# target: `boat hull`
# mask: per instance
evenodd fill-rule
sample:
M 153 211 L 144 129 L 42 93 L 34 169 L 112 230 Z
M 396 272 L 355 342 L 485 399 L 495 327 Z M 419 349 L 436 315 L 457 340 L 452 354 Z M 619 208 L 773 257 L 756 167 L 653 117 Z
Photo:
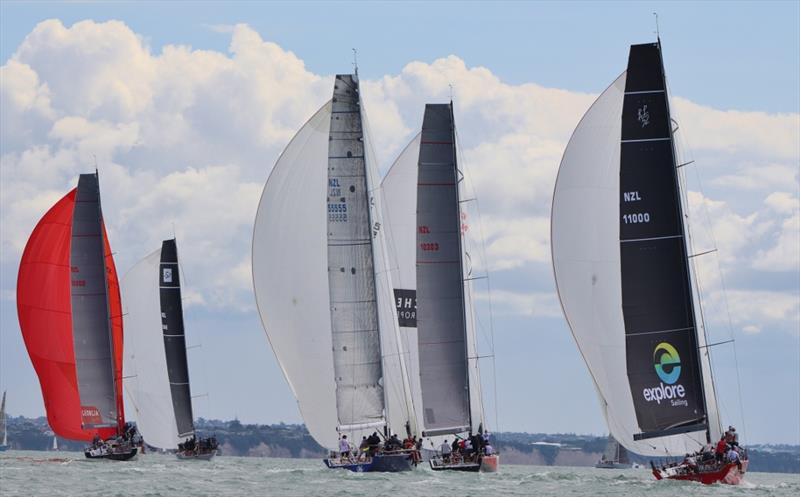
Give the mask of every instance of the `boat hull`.
M 602 469 L 631 469 L 633 465 L 629 464 L 617 463 L 610 461 L 606 461 L 602 462 L 598 462 L 595 466 L 595 468 Z
M 653 474 L 657 480 L 665 479 L 685 481 L 693 481 L 708 484 L 720 483 L 724 484 L 737 485 L 743 481 L 749 462 L 745 460 L 741 462 L 741 469 L 734 463 L 729 463 L 715 471 L 687 472 L 675 472 L 669 471 L 674 469 L 679 471 L 685 466 L 679 466 L 665 470 L 654 468 Z
M 345 469 L 354 472 L 399 472 L 410 471 L 414 468 L 412 457 L 408 454 L 403 453 L 399 454 L 384 454 L 373 456 L 370 460 L 362 462 L 344 463 L 340 463 L 336 460 L 327 458 L 323 461 L 329 469 Z
M 117 461 L 127 461 L 137 456 L 138 450 L 135 446 L 125 450 L 106 451 L 102 452 L 88 449 L 84 451 L 84 455 L 88 459 L 94 460 L 105 459 Z
M 433 471 L 449 471 L 472 472 L 484 472 L 493 473 L 498 471 L 499 465 L 499 455 L 482 456 L 478 462 L 470 462 L 444 463 L 441 459 L 435 458 L 430 460 L 430 466 Z
M 0 445 L 0 452 L 2 452 L 6 451 L 9 447 L 8 445 Z
M 216 450 L 212 451 L 199 453 L 193 453 L 177 452 L 176 457 L 180 460 L 201 460 L 208 461 L 212 459 L 216 454 Z

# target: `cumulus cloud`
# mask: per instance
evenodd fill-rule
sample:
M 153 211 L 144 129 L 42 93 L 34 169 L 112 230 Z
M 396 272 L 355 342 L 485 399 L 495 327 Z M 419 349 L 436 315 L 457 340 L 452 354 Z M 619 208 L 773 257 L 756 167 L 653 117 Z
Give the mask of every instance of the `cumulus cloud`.
M 252 223 L 261 189 L 277 156 L 299 127 L 330 97 L 332 76 L 312 73 L 297 54 L 263 38 L 247 25 L 208 26 L 231 40 L 227 53 L 195 49 L 182 45 L 167 45 L 155 54 L 144 38 L 121 22 L 82 21 L 69 26 L 50 19 L 37 25 L 0 69 L 2 256 L 4 274 L 15 274 L 17 261 L 33 225 L 51 204 L 75 185 L 78 173 L 100 168 L 104 208 L 119 267 L 123 271 L 175 230 L 191 289 L 189 303 L 231 310 L 252 310 L 249 252 Z M 429 63 L 411 61 L 399 73 L 363 82 L 362 92 L 371 128 L 371 139 L 383 171 L 420 127 L 425 102 L 454 100 L 463 162 L 481 205 L 489 269 L 509 275 L 520 268 L 549 265 L 549 214 L 552 189 L 562 151 L 574 127 L 596 96 L 526 83 L 512 86 L 484 67 L 471 67 L 453 54 Z M 684 136 L 698 157 L 709 164 L 710 183 L 726 193 L 710 198 L 690 191 L 690 206 L 707 213 L 715 237 L 704 240 L 698 233 L 695 246 L 699 250 L 718 246 L 726 271 L 745 266 L 760 271 L 797 273 L 797 196 L 791 191 L 798 178 L 800 120 L 797 115 L 718 110 L 676 97 L 674 103 Z M 746 285 L 732 294 L 745 312 L 738 321 L 750 331 L 764 329 L 781 320 L 798 320 L 791 293 L 751 294 Z M 525 294 L 498 287 L 502 312 L 531 316 L 561 315 L 553 294 Z M 742 210 L 736 196 L 749 194 L 757 208 Z M 762 311 L 744 301 L 747 294 L 768 304 Z M 14 281 L 3 281 L 3 292 L 13 289 Z M 710 275 L 709 292 L 720 287 Z

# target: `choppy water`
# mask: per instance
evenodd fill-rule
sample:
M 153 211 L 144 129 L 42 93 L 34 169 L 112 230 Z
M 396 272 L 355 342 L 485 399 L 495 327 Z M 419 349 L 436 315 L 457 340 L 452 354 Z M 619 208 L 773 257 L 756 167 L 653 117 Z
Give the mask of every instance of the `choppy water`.
M 708 486 L 681 482 L 655 482 L 647 470 L 600 470 L 592 468 L 579 468 L 505 465 L 498 474 L 465 474 L 442 472 L 435 473 L 426 468 L 399 474 L 360 474 L 325 469 L 321 461 L 289 459 L 218 457 L 211 462 L 177 460 L 174 456 L 147 454 L 131 462 L 87 461 L 78 453 L 61 453 L 11 451 L 0 454 L 0 496 L 81 496 L 158 497 L 255 496 L 332 496 L 353 497 L 396 496 L 400 497 L 575 496 L 609 496 L 632 495 L 663 496 L 687 495 L 698 496 L 800 496 L 800 475 L 753 473 L 747 475 L 747 484 L 736 487 L 721 485 Z

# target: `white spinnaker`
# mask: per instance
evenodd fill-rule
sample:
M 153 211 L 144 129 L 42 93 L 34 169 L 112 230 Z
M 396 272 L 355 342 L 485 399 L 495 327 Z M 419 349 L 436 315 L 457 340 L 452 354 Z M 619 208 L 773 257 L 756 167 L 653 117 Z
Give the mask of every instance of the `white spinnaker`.
M 378 183 L 377 161 L 373 149 L 369 123 L 365 107 L 362 100 L 361 104 L 365 146 L 367 181 L 371 199 L 370 212 L 373 228 L 373 254 L 380 335 L 383 360 L 383 381 L 387 421 L 390 432 L 398 434 L 402 440 L 406 435 L 406 425 L 407 421 L 412 435 L 420 435 L 414 406 L 419 405 L 413 397 L 413 388 L 410 383 L 410 372 L 409 351 L 403 338 L 403 331 L 399 326 L 394 296 L 394 288 L 398 287 L 396 282 L 392 254 L 391 235 L 388 229 L 389 223 L 385 217 L 386 209 L 385 193 Z
M 564 153 L 555 186 L 551 216 L 551 243 L 554 271 L 558 293 L 565 316 L 597 389 L 610 432 L 623 446 L 635 453 L 651 456 L 678 455 L 695 451 L 705 443 L 705 432 L 699 432 L 635 441 L 632 436 L 641 431 L 638 426 L 626 370 L 625 335 L 622 306 L 619 224 L 619 185 L 621 116 L 625 85 L 625 72 L 593 104 L 577 126 Z
M 175 449 L 181 440 L 178 433 L 168 375 L 162 324 L 159 283 L 161 251 L 160 247 L 136 264 L 122 279 L 121 286 L 125 325 L 124 346 L 124 387 L 129 403 L 126 413 L 135 419 L 139 430 L 147 444 L 163 449 Z
M 381 182 L 383 222 L 392 283 L 395 289 L 416 290 L 416 201 L 417 165 L 419 154 L 420 134 L 417 134 L 398 157 Z M 422 405 L 419 371 L 417 333 L 416 327 L 399 327 L 400 345 L 403 351 L 413 404 L 418 412 Z M 415 415 L 420 434 L 422 427 L 422 417 L 419 413 Z
M 332 102 L 328 102 L 301 128 L 278 159 L 266 183 L 256 215 L 253 238 L 252 257 L 253 283 L 259 314 L 274 352 L 297 401 L 305 423 L 310 433 L 320 445 L 333 450 L 337 449 L 338 436 L 334 428 L 338 425 L 332 353 L 331 319 L 329 305 L 326 228 L 327 224 L 326 201 L 328 146 Z

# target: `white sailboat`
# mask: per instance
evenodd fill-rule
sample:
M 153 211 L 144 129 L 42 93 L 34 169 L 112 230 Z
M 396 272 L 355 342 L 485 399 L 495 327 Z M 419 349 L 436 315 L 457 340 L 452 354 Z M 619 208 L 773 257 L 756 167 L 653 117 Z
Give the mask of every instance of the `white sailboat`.
M 343 437 L 355 444 L 373 433 L 412 435 L 418 434 L 403 353 L 400 346 L 383 225 L 377 172 L 356 75 L 336 75 L 333 96 L 298 132 L 277 161 L 264 188 L 255 221 L 252 252 L 254 292 L 264 329 L 298 404 L 308 430 L 320 445 L 336 452 Z M 328 467 L 343 467 L 356 471 L 404 471 L 412 468 L 409 453 L 382 454 L 360 461 L 325 459 Z
M 454 440 L 455 435 L 466 439 L 479 432 L 483 435 L 486 425 L 481 393 L 469 257 L 465 247 L 464 212 L 461 199 L 467 199 L 463 172 L 459 167 L 452 104 L 427 104 L 421 133 L 414 138 L 397 159 L 382 182 L 386 209 L 384 218 L 390 242 L 395 293 L 405 350 L 410 351 L 408 361 L 415 404 L 423 415 L 418 422 L 432 449 L 438 450 L 441 443 Z M 497 471 L 498 455 L 459 460 L 457 464 L 446 464 L 439 456 L 432 459 L 432 469 L 454 469 L 466 471 Z M 473 438 L 472 445 L 483 444 L 483 436 Z
M 161 449 L 177 450 L 178 458 L 210 460 L 216 453 L 217 445 L 215 438 L 197 440 L 193 418 L 181 295 L 180 270 L 176 240 L 163 240 L 161 247 L 137 263 L 122 279 L 123 304 L 126 312 L 125 357 L 125 389 L 141 434 L 148 445 Z
M 605 469 L 630 469 L 632 465 L 628 456 L 627 449 L 616 441 L 613 436 L 609 436 L 605 450 L 601 458 L 595 465 L 596 468 Z
M 684 196 L 674 142 L 660 42 L 631 46 L 627 70 L 603 92 L 581 120 L 564 153 L 554 191 L 551 224 L 552 257 L 558 293 L 566 319 L 594 381 L 611 435 L 628 450 L 639 454 L 660 457 L 691 454 L 720 439 L 722 430 L 708 351 L 684 223 Z M 738 483 L 747 467 L 746 459 L 742 465 L 699 464 L 696 471 L 653 469 L 655 477 Z

